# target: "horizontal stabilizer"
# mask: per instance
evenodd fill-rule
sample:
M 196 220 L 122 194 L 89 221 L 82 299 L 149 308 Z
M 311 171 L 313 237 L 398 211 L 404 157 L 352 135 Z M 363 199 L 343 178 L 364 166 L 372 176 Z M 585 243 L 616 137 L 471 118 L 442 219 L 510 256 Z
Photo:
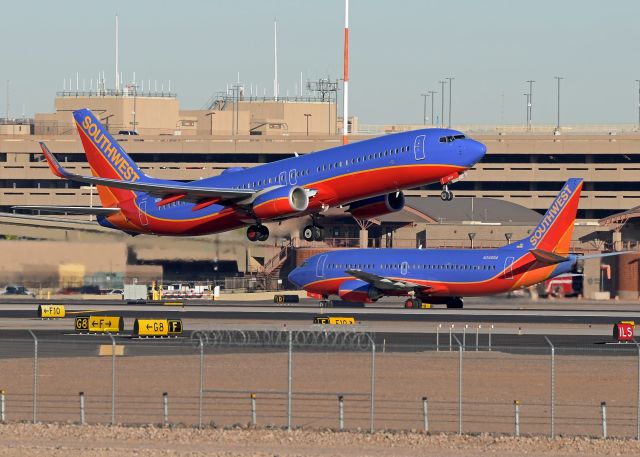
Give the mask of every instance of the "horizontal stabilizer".
M 530 252 L 536 259 L 538 261 L 545 264 L 551 265 L 561 263 L 570 260 L 568 257 L 561 256 L 552 252 L 547 251 L 540 249 L 531 249 Z
M 88 207 L 72 206 L 48 206 L 26 205 L 20 206 L 12 206 L 12 209 L 28 210 L 45 212 L 59 214 L 89 215 L 100 215 L 107 216 L 119 212 L 119 208 Z
M 638 252 L 636 251 L 615 251 L 617 252 L 612 252 L 596 254 L 593 254 L 581 256 L 578 258 L 582 260 L 607 257 L 620 255 L 634 252 Z

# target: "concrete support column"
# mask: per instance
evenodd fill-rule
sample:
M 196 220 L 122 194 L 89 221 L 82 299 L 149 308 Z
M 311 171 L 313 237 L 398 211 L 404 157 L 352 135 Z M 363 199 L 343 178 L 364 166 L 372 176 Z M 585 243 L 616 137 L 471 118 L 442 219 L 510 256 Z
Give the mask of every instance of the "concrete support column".
M 622 236 L 621 231 L 613 231 L 612 234 L 613 251 L 618 251 L 622 250 Z
M 596 294 L 600 291 L 600 262 L 598 259 L 584 260 L 583 275 L 583 296 L 587 299 L 592 299 L 596 298 Z
M 359 233 L 359 242 L 360 248 L 367 248 L 368 246 L 368 229 L 364 228 L 362 228 Z

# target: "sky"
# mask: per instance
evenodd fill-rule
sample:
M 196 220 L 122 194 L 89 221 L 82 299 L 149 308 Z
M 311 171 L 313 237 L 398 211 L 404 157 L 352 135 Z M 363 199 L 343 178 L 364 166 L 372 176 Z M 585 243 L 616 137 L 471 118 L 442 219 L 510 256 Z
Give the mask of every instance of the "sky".
M 420 94 L 430 90 L 440 92 L 439 80 L 452 76 L 452 124 L 525 124 L 527 80 L 533 80 L 533 124 L 555 124 L 557 107 L 557 75 L 564 77 L 561 83 L 561 122 L 568 124 L 638 123 L 638 82 L 640 78 L 640 1 L 563 0 L 509 1 L 350 0 L 350 114 L 358 116 L 361 123 L 422 123 L 424 102 Z M 213 94 L 240 80 L 243 84 L 273 93 L 273 22 L 277 18 L 280 95 L 296 93 L 301 71 L 305 82 L 323 77 L 342 78 L 344 0 L 194 0 L 183 2 L 113 0 L 105 2 L 34 0 L 26 4 L 15 1 L 3 4 L 0 32 L 0 117 L 5 117 L 6 81 L 10 81 L 10 117 L 53 111 L 54 93 L 63 89 L 63 80 L 80 76 L 80 88 L 104 70 L 108 87 L 114 84 L 114 25 L 117 12 L 120 25 L 120 68 L 126 81 L 151 79 L 177 92 L 182 109 L 202 109 Z M 435 97 L 435 113 L 439 116 L 441 100 L 439 92 Z M 427 101 L 427 116 L 431 118 L 431 100 Z

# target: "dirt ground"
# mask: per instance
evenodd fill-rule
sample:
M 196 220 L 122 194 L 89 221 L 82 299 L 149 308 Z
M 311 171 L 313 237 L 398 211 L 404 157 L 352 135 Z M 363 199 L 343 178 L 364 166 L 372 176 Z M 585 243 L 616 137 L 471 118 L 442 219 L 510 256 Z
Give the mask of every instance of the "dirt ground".
M 0 424 L 0 456 L 40 457 L 149 456 L 217 456 L 221 457 L 268 456 L 288 457 L 299 456 L 398 456 L 402 457 L 429 456 L 453 457 L 466 456 L 578 456 L 585 457 L 608 456 L 640 456 L 640 441 L 590 439 L 586 438 L 558 438 L 554 440 L 540 437 L 517 438 L 485 435 L 475 436 L 463 436 L 440 434 L 433 435 L 411 432 L 379 432 L 372 434 L 361 432 L 306 431 L 296 430 L 291 431 L 262 429 L 255 430 L 239 429 L 232 430 L 179 428 L 167 429 L 154 427 L 84 426 L 57 424 Z
M 548 435 L 550 430 L 550 356 L 468 351 L 463 358 L 462 407 L 462 430 L 466 433 L 487 433 L 510 434 L 514 432 L 514 400 L 520 400 L 520 431 L 528 435 Z M 423 397 L 428 397 L 429 430 L 434 433 L 458 431 L 459 357 L 457 351 L 429 352 L 378 354 L 375 360 L 374 430 L 423 430 Z M 556 356 L 555 431 L 558 435 L 600 436 L 602 432 L 600 418 L 600 402 L 607 402 L 608 436 L 613 437 L 635 437 L 637 430 L 637 358 L 623 356 Z M 283 427 L 287 422 L 287 354 L 282 352 L 212 353 L 204 356 L 203 424 L 227 427 L 237 424 L 248 425 L 251 419 L 250 393 L 256 393 L 257 426 Z M 315 353 L 294 353 L 292 367 L 292 425 L 307 431 L 338 427 L 338 395 L 344 395 L 344 425 L 347 430 L 368 430 L 370 425 L 371 354 L 367 353 Z M 162 393 L 168 392 L 168 423 L 194 425 L 199 421 L 199 355 L 193 351 L 178 355 L 132 355 L 125 350 L 125 355 L 116 359 L 116 385 L 115 418 L 118 424 L 160 424 L 163 419 Z M 45 422 L 77 422 L 79 418 L 79 391 L 85 392 L 86 420 L 90 425 L 111 423 L 111 356 L 40 358 L 38 365 L 37 420 Z M 0 389 L 6 390 L 6 420 L 12 422 L 32 420 L 33 359 L 0 359 Z M 69 348 L 55 347 L 46 350 L 59 355 Z

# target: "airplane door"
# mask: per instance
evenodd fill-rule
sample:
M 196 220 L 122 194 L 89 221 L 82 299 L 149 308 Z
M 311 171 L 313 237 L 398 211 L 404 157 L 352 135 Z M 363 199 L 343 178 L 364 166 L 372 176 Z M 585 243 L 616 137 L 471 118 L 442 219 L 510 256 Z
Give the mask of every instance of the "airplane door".
M 143 226 L 147 226 L 148 224 L 148 217 L 146 212 L 147 202 L 146 200 L 141 200 L 139 206 L 139 216 L 140 222 Z
M 289 171 L 289 184 L 291 185 L 295 185 L 297 181 L 297 171 L 294 169 L 293 169 Z
M 414 153 L 416 161 L 420 160 L 424 160 L 425 158 L 425 135 L 420 135 L 416 137 L 414 144 Z
M 286 179 L 287 177 L 287 173 L 288 172 L 284 171 L 279 174 L 279 183 L 281 184 L 285 184 L 287 183 Z
M 319 278 L 323 278 L 325 274 L 324 272 L 327 255 L 325 254 L 326 255 L 321 255 L 318 261 L 316 268 L 316 276 Z
M 512 280 L 513 278 L 513 273 L 512 268 L 514 260 L 514 259 L 515 258 L 510 256 L 505 259 L 504 268 L 504 275 L 505 279 L 509 279 Z
M 406 275 L 408 271 L 408 262 L 404 261 L 406 262 L 402 262 L 401 267 L 401 273 L 402 275 Z

